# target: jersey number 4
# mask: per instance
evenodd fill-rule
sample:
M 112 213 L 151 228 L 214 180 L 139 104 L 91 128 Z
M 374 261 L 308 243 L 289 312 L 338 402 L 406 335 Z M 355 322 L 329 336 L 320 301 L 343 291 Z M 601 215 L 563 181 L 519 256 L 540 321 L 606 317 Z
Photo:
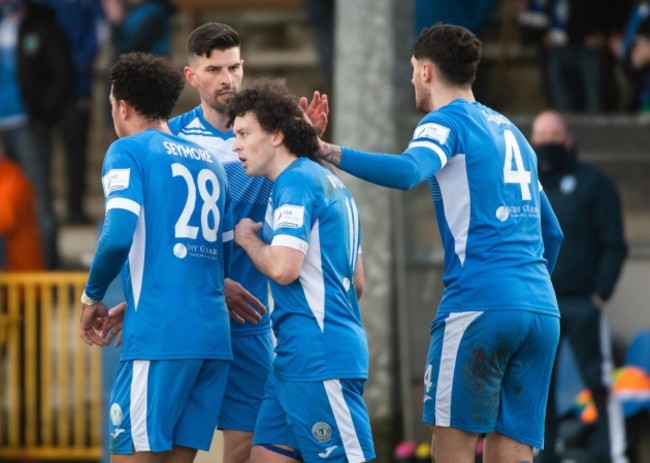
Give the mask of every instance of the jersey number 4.
M 219 228 L 220 218 L 220 212 L 218 208 L 217 202 L 220 196 L 220 188 L 219 181 L 215 173 L 208 169 L 202 169 L 198 174 L 196 183 L 191 172 L 183 165 L 179 163 L 175 163 L 171 165 L 173 177 L 182 177 L 186 182 L 188 192 L 186 202 L 180 216 L 175 225 L 175 237 L 196 239 L 198 235 L 199 227 L 190 225 L 189 223 L 196 206 L 196 196 L 197 184 L 200 197 L 203 202 L 201 209 L 201 232 L 204 239 L 209 242 L 215 242 L 217 239 L 217 232 Z M 212 227 L 210 224 L 210 215 L 213 216 Z M 208 183 L 212 184 L 209 192 L 208 188 Z
M 504 130 L 505 146 L 505 161 L 503 170 L 504 180 L 506 184 L 511 183 L 520 184 L 522 200 L 531 200 L 530 186 L 531 180 L 531 172 L 526 170 L 524 166 L 520 148 L 514 135 L 510 130 Z M 513 170 L 513 157 L 515 166 Z

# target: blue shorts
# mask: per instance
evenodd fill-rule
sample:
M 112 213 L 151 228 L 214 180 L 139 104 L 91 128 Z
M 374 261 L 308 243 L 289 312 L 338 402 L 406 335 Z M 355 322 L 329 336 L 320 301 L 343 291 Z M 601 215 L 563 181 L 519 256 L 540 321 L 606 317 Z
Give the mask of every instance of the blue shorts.
M 438 316 L 434 319 L 424 378 L 424 422 L 441 427 L 450 427 L 477 434 L 496 431 L 517 441 L 540 449 L 543 445 L 545 411 L 551 373 L 559 338 L 559 317 L 518 310 L 492 310 L 484 312 L 457 312 Z
M 219 360 L 164 360 L 156 361 L 135 360 L 131 361 L 120 361 L 111 394 L 111 405 L 109 409 L 109 428 L 111 439 L 111 452 L 115 454 L 130 454 L 142 451 L 161 452 L 171 450 L 173 446 L 182 446 L 195 449 L 209 450 L 224 392 L 230 362 Z
M 368 413 L 362 397 L 365 381 L 353 379 L 327 380 L 320 382 L 296 382 L 280 381 L 272 373 L 267 383 L 265 395 L 254 432 L 253 445 L 267 444 L 286 445 L 299 451 L 305 462 L 364 462 L 375 458 L 374 449 Z
M 258 414 L 264 395 L 264 386 L 271 371 L 273 358 L 273 341 L 271 332 L 267 333 L 232 337 L 233 360 L 230 367 L 225 393 L 218 422 L 218 429 L 253 432 Z

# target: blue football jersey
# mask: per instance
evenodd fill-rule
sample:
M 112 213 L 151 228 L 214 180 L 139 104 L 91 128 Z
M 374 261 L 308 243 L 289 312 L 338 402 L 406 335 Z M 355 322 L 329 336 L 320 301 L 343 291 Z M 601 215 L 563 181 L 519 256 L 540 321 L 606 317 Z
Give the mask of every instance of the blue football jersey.
M 266 215 L 263 232 L 264 241 L 273 246 L 289 247 L 305 252 L 305 260 L 298 279 L 286 286 L 270 281 L 275 305 L 272 315 L 272 326 L 277 342 L 274 372 L 278 378 L 289 381 L 316 381 L 338 378 L 368 378 L 368 351 L 366 334 L 362 322 L 354 282 L 354 270 L 360 247 L 361 225 L 357 207 L 348 190 L 336 176 L 313 161 L 300 157 L 276 178 Z
M 506 117 L 479 103 L 459 99 L 427 115 L 419 122 L 406 153 L 424 149 L 431 156 L 438 157 L 442 166 L 428 182 L 430 194 L 435 206 L 438 225 L 445 251 L 444 272 L 445 288 L 439 312 L 502 309 L 520 309 L 556 315 L 558 310 L 544 255 L 540 210 L 540 186 L 537 175 L 537 161 L 533 150 L 523 135 Z
M 232 359 L 228 318 L 223 291 L 224 273 L 224 241 L 231 247 L 233 225 L 227 180 L 223 167 L 211 153 L 197 145 L 164 132 L 150 129 L 118 140 L 110 146 L 103 163 L 102 178 L 107 210 L 120 209 L 135 213 L 138 220 L 127 262 L 121 273 L 127 304 L 122 352 L 122 360 L 193 359 Z
M 201 106 L 195 108 L 169 121 L 171 131 L 181 137 L 193 141 L 208 150 L 223 164 L 229 181 L 235 225 L 243 218 L 249 218 L 257 222 L 263 221 L 273 183 L 263 177 L 249 177 L 236 153 L 232 151 L 234 132 L 222 133 L 205 120 Z M 238 282 L 268 307 L 268 278 L 259 272 L 243 250 L 236 246 L 233 250 L 230 278 Z M 270 332 L 270 316 L 268 311 L 257 324 L 246 323 L 240 324 L 231 319 L 232 336 Z

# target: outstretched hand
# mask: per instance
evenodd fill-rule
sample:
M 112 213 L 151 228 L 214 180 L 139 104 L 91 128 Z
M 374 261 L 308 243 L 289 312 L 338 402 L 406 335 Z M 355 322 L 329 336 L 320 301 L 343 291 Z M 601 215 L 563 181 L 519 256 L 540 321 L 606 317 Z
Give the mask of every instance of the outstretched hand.
M 304 112 L 307 119 L 317 131 L 318 136 L 321 138 L 327 127 L 328 123 L 329 107 L 328 98 L 326 94 L 322 94 L 318 91 L 314 91 L 311 101 L 308 101 L 306 97 L 301 97 L 299 101 L 300 106 Z

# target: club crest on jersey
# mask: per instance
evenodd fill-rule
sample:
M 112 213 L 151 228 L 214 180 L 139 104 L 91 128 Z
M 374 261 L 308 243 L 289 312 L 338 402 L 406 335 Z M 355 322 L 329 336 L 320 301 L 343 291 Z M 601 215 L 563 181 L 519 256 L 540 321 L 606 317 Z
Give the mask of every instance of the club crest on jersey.
M 315 439 L 322 443 L 328 442 L 331 438 L 332 434 L 332 429 L 330 425 L 324 422 L 317 422 L 312 426 L 311 431 L 312 434 Z
M 128 188 L 130 183 L 130 168 L 126 168 L 124 169 L 112 169 L 107 172 L 102 178 L 102 183 L 105 197 L 106 196 L 115 191 L 124 190 Z
M 302 227 L 304 222 L 304 206 L 290 205 L 283 205 L 274 211 L 273 220 L 273 229 L 284 228 L 288 228 L 297 229 Z
M 449 128 L 436 123 L 426 123 L 416 127 L 413 137 L 414 140 L 422 138 L 428 138 L 436 141 L 443 146 L 446 143 L 450 130 Z

